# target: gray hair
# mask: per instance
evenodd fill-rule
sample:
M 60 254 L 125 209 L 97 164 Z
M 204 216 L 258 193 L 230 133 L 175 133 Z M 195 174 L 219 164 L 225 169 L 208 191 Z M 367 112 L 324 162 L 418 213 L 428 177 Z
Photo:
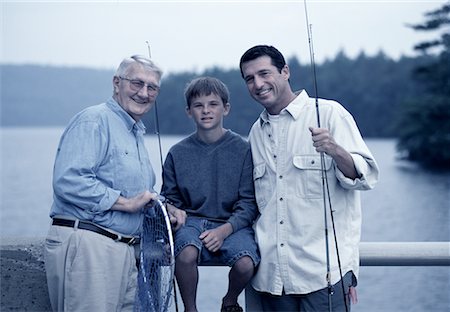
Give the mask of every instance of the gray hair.
M 163 74 L 163 73 L 162 69 L 151 60 L 143 56 L 137 55 L 133 55 L 133 56 L 123 59 L 116 71 L 115 76 L 124 76 L 128 73 L 128 69 L 129 69 L 131 65 L 137 63 L 149 70 L 155 73 L 159 76 L 160 80 Z

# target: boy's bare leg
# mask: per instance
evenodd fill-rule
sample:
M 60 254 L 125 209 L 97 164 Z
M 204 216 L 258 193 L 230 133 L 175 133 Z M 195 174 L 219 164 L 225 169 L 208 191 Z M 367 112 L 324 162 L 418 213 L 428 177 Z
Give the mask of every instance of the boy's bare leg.
M 197 264 L 198 254 L 198 250 L 193 246 L 186 246 L 176 258 L 176 265 L 175 274 L 177 279 L 178 285 L 185 309 L 185 312 L 197 312 L 196 301 L 196 297 L 198 281 L 198 268 Z
M 228 290 L 222 301 L 223 301 L 223 306 L 229 306 L 237 304 L 238 297 L 253 276 L 254 272 L 254 265 L 252 260 L 249 256 L 245 256 L 241 258 L 234 264 L 229 273 L 229 281 Z

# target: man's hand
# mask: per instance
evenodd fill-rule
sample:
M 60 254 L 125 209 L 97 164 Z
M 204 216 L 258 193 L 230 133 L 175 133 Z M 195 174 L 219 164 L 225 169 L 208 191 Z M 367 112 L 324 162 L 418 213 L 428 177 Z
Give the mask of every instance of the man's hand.
M 115 203 L 111 208 L 111 210 L 124 211 L 122 212 L 135 213 L 141 211 L 149 202 L 157 198 L 157 194 L 147 190 L 144 192 L 139 194 L 134 197 L 130 198 L 126 198 L 120 195 Z
M 178 230 L 179 228 L 185 224 L 187 215 L 185 211 L 181 209 L 179 209 L 172 205 L 173 204 L 166 203 L 166 207 L 169 215 L 170 221 L 173 227 L 174 231 Z
M 335 141 L 334 139 L 328 130 L 329 129 L 321 128 L 316 128 L 310 127 L 309 129 L 312 135 L 313 145 L 316 149 L 317 152 L 323 152 L 327 154 L 332 157 L 336 154 L 336 151 L 338 146 Z
M 349 293 L 348 295 L 350 300 L 352 304 L 356 304 L 358 301 L 357 295 L 356 288 L 352 286 L 350 286 L 349 289 Z
M 214 229 L 204 231 L 199 237 L 202 241 L 204 245 L 209 251 L 214 252 L 218 251 L 223 244 L 223 242 L 233 231 L 232 225 L 228 222 Z
M 315 147 L 316 151 L 320 153 L 323 152 L 332 157 L 335 162 L 337 166 L 345 176 L 351 179 L 355 179 L 359 177 L 358 173 L 357 173 L 353 159 L 350 153 L 344 149 L 344 148 L 337 144 L 333 137 L 330 133 L 328 129 L 322 128 L 318 128 L 308 127 L 312 135 L 313 146 Z

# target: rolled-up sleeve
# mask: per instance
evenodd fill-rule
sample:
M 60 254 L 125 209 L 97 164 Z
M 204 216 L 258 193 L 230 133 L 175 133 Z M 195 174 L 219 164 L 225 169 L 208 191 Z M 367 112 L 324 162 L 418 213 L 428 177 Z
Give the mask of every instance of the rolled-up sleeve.
M 346 189 L 353 190 L 369 190 L 374 188 L 378 180 L 378 176 L 379 172 L 378 166 L 376 162 L 373 158 L 368 158 L 358 154 L 351 154 L 355 167 L 357 174 L 358 172 L 359 177 L 355 179 L 347 178 L 336 166 L 336 176 L 339 181 L 341 186 Z
M 65 132 L 62 138 L 56 155 L 53 179 L 53 185 L 55 194 L 59 199 L 70 203 L 84 210 L 94 213 L 99 213 L 111 208 L 120 195 L 120 191 L 114 189 L 101 180 L 97 173 L 99 168 L 105 165 L 109 160 L 106 156 L 107 152 L 106 135 L 97 123 L 88 121 L 79 123 Z

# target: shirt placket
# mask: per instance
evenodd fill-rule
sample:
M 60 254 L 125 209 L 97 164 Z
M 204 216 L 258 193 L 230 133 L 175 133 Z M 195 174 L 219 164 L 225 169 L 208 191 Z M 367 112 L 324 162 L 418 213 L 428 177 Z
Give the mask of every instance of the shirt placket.
M 288 254 L 289 256 L 288 247 L 288 229 L 285 227 L 289 224 L 286 222 L 287 214 L 287 196 L 286 191 L 288 188 L 285 182 L 284 175 L 286 171 L 287 161 L 287 124 L 286 115 L 282 114 L 278 123 L 278 141 L 276 146 L 277 150 L 277 160 L 275 168 L 276 194 L 277 198 L 276 199 L 277 213 L 276 217 L 277 227 L 277 246 L 280 262 L 280 270 L 281 278 L 284 284 L 288 283 L 289 278 L 288 271 Z
M 148 186 L 145 185 L 147 180 L 149 179 L 144 176 L 144 174 L 149 171 L 147 171 L 147 167 L 145 161 L 144 162 L 145 157 L 142 157 L 145 148 L 143 140 L 143 136 L 135 124 L 133 127 L 133 132 L 135 139 L 138 158 L 140 169 L 139 171 L 141 175 L 141 179 L 138 179 L 141 183 L 140 189 L 148 189 Z

